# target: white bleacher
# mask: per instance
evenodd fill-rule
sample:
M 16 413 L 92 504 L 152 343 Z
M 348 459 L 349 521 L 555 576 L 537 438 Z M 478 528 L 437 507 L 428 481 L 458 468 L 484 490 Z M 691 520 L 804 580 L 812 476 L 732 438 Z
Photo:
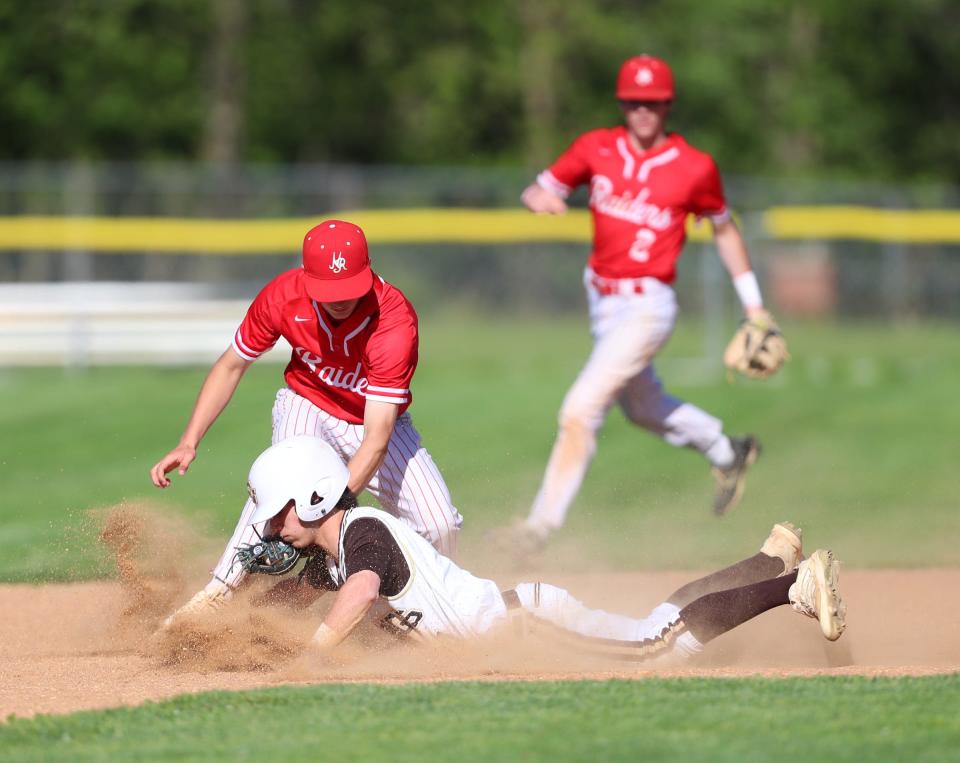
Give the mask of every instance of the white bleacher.
M 0 284 L 0 367 L 27 366 L 63 366 L 76 367 L 125 364 L 176 365 L 209 364 L 229 346 L 236 327 L 242 319 L 250 300 L 216 299 L 210 289 L 202 285 L 177 283 L 74 283 Z M 282 340 L 264 359 L 280 362 L 289 359 L 290 347 Z

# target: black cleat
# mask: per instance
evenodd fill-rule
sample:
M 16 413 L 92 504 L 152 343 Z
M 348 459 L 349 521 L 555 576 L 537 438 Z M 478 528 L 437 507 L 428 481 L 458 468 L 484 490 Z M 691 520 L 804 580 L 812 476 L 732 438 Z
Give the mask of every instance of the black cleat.
M 728 469 L 713 468 L 713 472 L 716 482 L 713 505 L 713 511 L 718 516 L 722 516 L 733 510 L 740 502 L 745 486 L 746 473 L 757 459 L 761 451 L 760 443 L 752 434 L 741 437 L 730 437 L 731 445 L 734 451 L 734 462 Z

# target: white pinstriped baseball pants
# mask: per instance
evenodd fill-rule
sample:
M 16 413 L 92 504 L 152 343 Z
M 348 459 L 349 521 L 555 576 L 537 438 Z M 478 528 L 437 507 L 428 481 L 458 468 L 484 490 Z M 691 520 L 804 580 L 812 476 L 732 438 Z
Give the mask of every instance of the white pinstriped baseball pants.
M 645 618 L 635 618 L 586 607 L 566 590 L 552 585 L 537 583 L 519 583 L 514 590 L 524 612 L 533 617 L 534 623 L 543 634 L 594 652 L 636 661 L 653 658 L 677 649 L 682 655 L 689 656 L 702 651 L 703 647 L 686 629 L 680 618 L 680 608 L 670 603 L 663 603 L 654 608 Z
M 589 282 L 589 270 L 585 278 L 594 346 L 590 357 L 563 401 L 559 416 L 559 430 L 542 483 L 527 520 L 530 525 L 552 530 L 562 526 L 569 508 L 579 489 L 596 449 L 596 434 L 613 404 L 618 403 L 629 420 L 675 446 L 694 448 L 710 458 L 709 450 L 724 436 L 721 421 L 690 403 L 678 399 L 665 392 L 652 364 L 672 333 L 677 313 L 675 293 L 671 287 L 653 278 L 642 278 L 644 293 L 601 296 Z
M 415 531 L 433 544 L 443 554 L 451 558 L 455 555 L 457 535 L 464 519 L 453 504 L 446 484 L 428 452 L 424 447 L 408 413 L 403 413 L 397 420 L 384 461 L 366 488 L 378 501 L 383 509 L 403 520 Z M 309 434 L 323 438 L 348 463 L 362 442 L 364 426 L 344 421 L 326 412 L 288 388 L 278 390 L 273 411 L 272 445 L 294 435 Z M 233 563 L 236 546 L 255 541 L 257 537 L 254 527 L 247 524 L 254 508 L 253 502 L 248 499 L 233 535 L 213 572 L 214 578 L 235 587 L 245 576 L 244 571 Z M 255 529 L 262 532 L 262 525 Z

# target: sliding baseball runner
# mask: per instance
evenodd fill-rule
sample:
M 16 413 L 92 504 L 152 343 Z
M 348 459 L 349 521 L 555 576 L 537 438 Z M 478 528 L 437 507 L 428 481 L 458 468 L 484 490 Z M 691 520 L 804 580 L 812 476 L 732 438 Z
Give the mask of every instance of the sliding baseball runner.
M 381 624 L 405 636 L 425 638 L 442 634 L 467 639 L 478 637 L 505 623 L 513 612 L 527 617 L 534 629 L 580 647 L 622 659 L 641 661 L 675 650 L 682 654 L 697 654 L 708 641 L 769 609 L 786 604 L 818 621 L 826 639 L 837 640 L 845 628 L 845 608 L 838 589 L 839 564 L 829 550 L 818 550 L 802 562 L 801 532 L 788 523 L 776 524 L 758 554 L 682 587 L 644 618 L 633 618 L 587 608 L 563 589 L 543 583 L 522 583 L 507 591 L 460 568 L 398 518 L 377 509 L 359 506 L 347 487 L 350 476 L 338 454 L 319 438 L 301 436 L 286 439 L 263 452 L 250 468 L 248 484 L 256 506 L 247 520 L 264 524 L 267 537 L 242 559 L 250 570 L 273 572 L 291 569 L 291 553 L 312 552 L 302 577 L 309 583 L 337 591 L 332 605 L 309 646 L 320 655 L 333 651 L 371 611 L 377 602 L 387 605 Z
M 303 242 L 303 266 L 278 275 L 264 287 L 251 304 L 228 349 L 214 365 L 204 383 L 180 443 L 151 469 L 151 479 L 158 488 L 171 485 L 167 474 L 176 468 L 183 476 L 196 457 L 200 440 L 226 406 L 248 367 L 284 337 L 294 348 L 272 411 L 274 444 L 304 433 L 321 438 L 333 449 L 349 474 L 347 486 L 355 495 L 366 489 L 391 513 L 444 553 L 453 555 L 462 518 L 453 504 L 441 474 L 424 446 L 407 410 L 413 400 L 410 387 L 418 359 L 418 318 L 405 295 L 371 271 L 366 238 L 358 225 L 330 219 L 308 231 Z M 200 609 L 215 609 L 228 600 L 247 572 L 235 562 L 236 549 L 255 541 L 260 530 L 251 520 L 256 505 L 251 497 L 242 510 L 235 530 L 214 570 L 210 583 L 193 597 L 176 616 Z

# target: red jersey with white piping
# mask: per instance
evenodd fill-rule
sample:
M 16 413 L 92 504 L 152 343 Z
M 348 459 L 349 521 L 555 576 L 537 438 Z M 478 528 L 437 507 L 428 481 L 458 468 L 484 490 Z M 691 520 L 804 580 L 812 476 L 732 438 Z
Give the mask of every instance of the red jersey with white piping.
M 326 313 L 321 305 L 309 297 L 303 285 L 303 269 L 297 268 L 281 274 L 268 283 L 255 298 L 234 337 L 232 348 L 241 357 L 252 362 L 272 347 L 282 335 L 294 349 L 284 373 L 286 383 L 293 390 L 330 414 L 354 424 L 363 423 L 365 401 L 369 399 L 397 404 L 402 414 L 411 403 L 410 385 L 418 360 L 418 319 L 413 307 L 399 290 L 375 275 L 373 287 L 363 298 L 349 317 L 339 323 Z
M 596 274 L 605 278 L 626 278 L 653 277 L 670 284 L 676 278 L 676 263 L 686 238 L 685 224 L 688 214 L 709 217 L 718 223 L 729 218 L 719 171 L 711 156 L 689 145 L 681 136 L 671 133 L 662 144 L 645 152 L 638 151 L 631 142 L 626 127 L 593 130 L 582 135 L 536 180 L 542 186 L 565 199 L 579 184 L 590 183 L 589 205 L 594 224 L 594 240 L 589 265 Z

